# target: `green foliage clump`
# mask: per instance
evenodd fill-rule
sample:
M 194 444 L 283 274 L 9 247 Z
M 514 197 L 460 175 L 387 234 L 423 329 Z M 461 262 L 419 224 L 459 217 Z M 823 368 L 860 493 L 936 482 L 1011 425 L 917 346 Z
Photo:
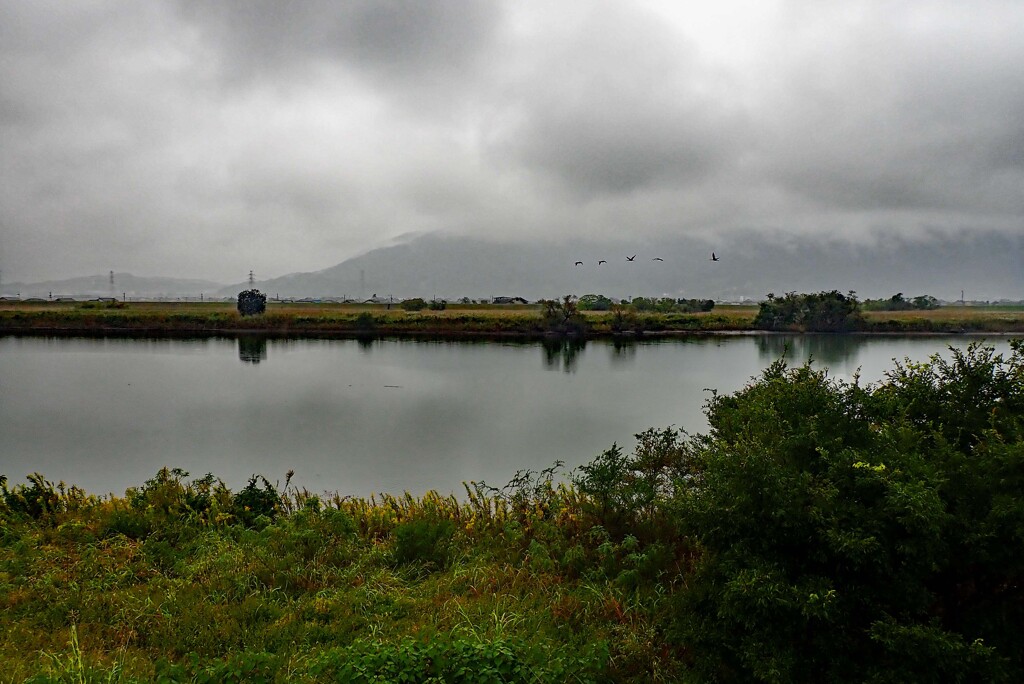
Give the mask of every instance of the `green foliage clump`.
M 254 475 L 249 480 L 246 486 L 232 497 L 229 511 L 239 522 L 248 527 L 262 527 L 274 521 L 280 511 L 282 504 L 282 500 L 275 488 L 265 477 Z M 257 483 L 262 481 L 262 487 Z
M 855 329 L 863 324 L 859 303 L 854 292 L 844 295 L 836 290 L 811 294 L 799 294 L 791 292 L 780 298 L 771 293 L 767 295 L 766 301 L 761 302 L 753 324 L 757 328 L 768 330 L 783 330 L 796 329 L 814 332 L 841 332 Z
M 614 303 L 611 299 L 603 295 L 591 294 L 586 294 L 579 298 L 577 305 L 580 311 L 609 311 Z
M 572 483 L 579 492 L 585 496 L 582 505 L 600 525 L 617 535 L 629 533 L 642 535 L 648 540 L 659 538 L 670 528 L 665 505 L 674 489 L 674 482 L 686 476 L 689 465 L 689 444 L 684 440 L 685 434 L 670 427 L 662 430 L 650 429 L 635 436 L 637 444 L 633 454 L 626 454 L 615 444 L 592 461 L 579 467 L 572 476 Z
M 714 300 L 687 299 L 666 297 L 654 298 L 636 297 L 630 301 L 630 305 L 635 311 L 642 312 L 675 313 L 686 313 L 707 312 L 713 310 L 715 305 Z
M 862 303 L 862 308 L 866 311 L 897 311 L 920 310 L 933 310 L 939 308 L 939 301 L 934 297 L 930 295 L 923 295 L 908 299 L 904 298 L 903 293 L 897 293 L 888 299 L 866 300 Z
M 266 295 L 255 289 L 251 289 L 240 292 L 237 297 L 237 311 L 243 316 L 251 316 L 263 314 L 266 310 Z
M 756 382 L 732 396 L 714 396 L 707 407 L 711 432 L 692 453 L 692 471 L 674 497 L 680 533 L 700 544 L 702 554 L 685 591 L 676 598 L 674 636 L 691 650 L 696 681 L 1019 681 L 1024 674 L 1024 640 L 1017 625 L 1024 624 L 1024 555 L 1019 552 L 1024 520 L 1024 362 L 1024 344 L 1015 341 L 1009 360 L 975 345 L 946 362 L 937 357 L 927 364 L 901 364 L 876 388 L 838 383 L 808 365 L 793 369 L 776 362 Z
M 443 519 L 420 518 L 399 524 L 393 531 L 395 542 L 395 559 L 400 564 L 410 564 L 417 563 L 429 569 L 442 569 L 447 566 L 450 555 L 449 545 L 455 532 L 455 525 L 451 520 Z
M 560 300 L 542 300 L 542 320 L 546 332 L 558 335 L 582 335 L 587 329 L 586 320 L 580 312 L 577 299 L 570 295 L 566 295 Z
M 401 308 L 406 311 L 421 311 L 427 307 L 427 302 L 421 298 L 413 298 L 404 300 L 400 304 Z
M 90 507 L 96 502 L 96 498 L 88 495 L 76 486 L 67 487 L 62 481 L 55 485 L 38 472 L 27 476 L 28 483 L 9 488 L 6 476 L 0 474 L 0 517 L 24 518 L 56 524 L 62 516 Z
M 447 301 L 443 299 L 432 299 L 429 304 L 429 309 L 433 311 L 441 311 L 446 310 L 447 306 Z

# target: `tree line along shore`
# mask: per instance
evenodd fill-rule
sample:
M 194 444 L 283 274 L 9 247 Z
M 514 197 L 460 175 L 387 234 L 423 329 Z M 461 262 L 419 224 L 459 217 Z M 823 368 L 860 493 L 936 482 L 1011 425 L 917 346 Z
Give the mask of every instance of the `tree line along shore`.
M 858 301 L 854 296 L 833 292 L 771 296 L 757 305 L 716 304 L 711 300 L 655 299 L 636 298 L 626 305 L 592 295 L 577 299 L 569 296 L 533 304 L 476 304 L 425 302 L 422 298 L 393 303 L 266 303 L 259 313 L 240 312 L 234 303 L 162 302 L 0 302 L 0 333 L 212 333 L 255 332 L 283 334 L 486 336 L 542 337 L 553 334 L 587 337 L 661 335 L 728 332 L 758 332 L 954 333 L 971 332 L 1009 333 L 1024 332 L 1024 306 L 940 306 L 930 298 Z M 915 300 L 923 300 L 923 307 L 914 307 Z
M 4 682 L 718 682 L 1018 682 L 1024 680 L 1024 499 L 1024 341 L 1017 340 L 1006 357 L 981 344 L 893 367 L 877 384 L 846 383 L 815 367 L 777 362 L 735 394 L 714 394 L 705 406 L 709 427 L 705 435 L 655 427 L 638 434 L 632 453 L 613 445 L 580 468 L 522 472 L 504 486 L 470 483 L 459 496 L 434 492 L 361 498 L 307 491 L 257 476 L 235 492 L 211 474 L 195 477 L 169 466 L 120 496 L 97 496 L 34 473 L 19 485 L 0 474 L 0 655 Z

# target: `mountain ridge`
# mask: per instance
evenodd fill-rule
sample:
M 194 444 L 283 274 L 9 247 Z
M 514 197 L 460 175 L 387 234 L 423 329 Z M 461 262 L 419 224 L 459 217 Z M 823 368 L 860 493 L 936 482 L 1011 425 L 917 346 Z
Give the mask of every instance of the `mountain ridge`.
M 971 300 L 1024 300 L 1024 236 L 990 233 L 973 236 L 936 236 L 918 241 L 884 237 L 871 244 L 799 239 L 791 235 L 741 234 L 716 238 L 691 237 L 645 242 L 626 240 L 505 244 L 438 233 L 415 234 L 403 240 L 363 253 L 328 268 L 255 281 L 253 285 L 271 297 L 368 299 L 374 295 L 399 299 L 411 297 L 478 300 L 517 295 L 531 300 L 594 293 L 617 298 L 663 296 L 725 300 L 759 300 L 769 293 L 855 290 L 861 298 L 886 298 L 900 291 L 909 296 L 928 294 L 946 301 Z M 23 297 L 214 298 L 233 297 L 251 285 L 245 281 L 227 285 L 209 280 L 137 276 L 115 272 L 113 289 L 108 274 L 39 282 L 2 284 L 2 295 Z M 710 261 L 713 250 L 720 260 Z

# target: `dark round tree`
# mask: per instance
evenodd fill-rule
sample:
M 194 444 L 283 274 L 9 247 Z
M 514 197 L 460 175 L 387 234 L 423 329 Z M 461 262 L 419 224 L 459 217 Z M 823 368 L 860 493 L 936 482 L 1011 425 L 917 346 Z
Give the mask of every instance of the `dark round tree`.
M 237 300 L 237 309 L 242 316 L 249 316 L 263 314 L 266 309 L 266 295 L 255 289 L 250 289 L 239 293 Z

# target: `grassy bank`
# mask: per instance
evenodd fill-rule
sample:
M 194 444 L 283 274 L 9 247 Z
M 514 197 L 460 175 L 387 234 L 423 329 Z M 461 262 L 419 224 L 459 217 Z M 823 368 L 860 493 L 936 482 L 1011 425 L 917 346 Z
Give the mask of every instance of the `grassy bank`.
M 522 473 L 501 489 L 475 484 L 457 496 L 432 493 L 362 499 L 300 491 L 255 477 L 236 493 L 211 476 L 190 480 L 186 473 L 167 469 L 121 496 L 100 498 L 33 474 L 23 485 L 0 480 L 0 682 L 652 682 L 797 682 L 1020 681 L 1024 675 L 1024 500 L 1024 342 L 1014 341 L 1007 359 L 982 346 L 895 368 L 876 386 L 842 383 L 807 365 L 792 369 L 779 361 L 735 395 L 713 395 L 707 406 L 710 433 L 693 437 L 669 428 L 641 433 L 633 454 L 613 446 L 573 473 Z
M 686 558 L 666 558 L 662 549 L 655 568 L 648 557 L 651 548 L 634 537 L 611 537 L 576 491 L 537 474 L 499 492 L 471 489 L 461 498 L 433 494 L 372 499 L 322 498 L 288 489 L 280 492 L 260 481 L 234 494 L 211 479 L 189 482 L 181 472 L 165 471 L 125 496 L 102 500 L 35 478 L 19 499 L 29 515 L 7 517 L 0 543 L 0 681 L 167 681 L 399 681 L 426 681 L 431 671 L 443 681 L 485 682 L 666 681 L 679 674 L 681 651 L 666 646 L 658 624 L 670 588 L 685 572 Z
M 264 315 L 243 317 L 228 303 L 132 303 L 111 305 L 94 303 L 4 302 L 0 304 L 0 332 L 73 334 L 80 333 L 207 333 L 262 332 L 270 334 L 477 336 L 538 338 L 552 332 L 540 306 L 450 305 L 444 311 L 410 311 L 379 305 L 269 303 Z M 583 334 L 594 338 L 616 334 L 665 335 L 711 332 L 755 331 L 756 306 L 718 305 L 711 312 L 691 313 L 628 312 L 624 315 L 608 312 L 580 312 Z M 1024 309 L 977 307 L 947 307 L 928 311 L 866 312 L 857 332 L 895 333 L 1024 332 Z

